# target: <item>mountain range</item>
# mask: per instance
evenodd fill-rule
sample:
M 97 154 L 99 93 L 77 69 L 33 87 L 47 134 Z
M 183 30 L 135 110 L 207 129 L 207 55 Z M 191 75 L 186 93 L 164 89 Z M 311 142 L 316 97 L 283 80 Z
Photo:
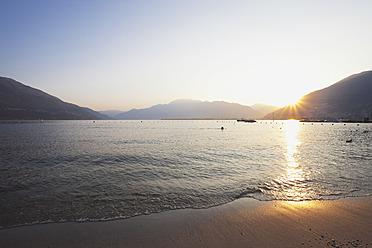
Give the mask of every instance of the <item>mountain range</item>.
M 73 104 L 65 102 L 58 98 L 39 90 L 23 84 L 10 78 L 0 77 L 0 120 L 37 120 L 41 119 L 48 120 L 81 120 L 114 119 L 127 120 L 140 119 L 144 120 L 149 119 L 225 119 L 248 118 L 257 118 L 261 117 L 267 112 L 277 109 L 277 107 L 261 104 L 256 104 L 251 107 L 238 104 L 220 101 L 210 102 L 205 102 L 194 100 L 177 100 L 167 104 L 160 104 L 144 109 L 134 109 L 125 112 L 116 110 L 112 110 L 99 112 Z
M 372 71 L 366 71 L 364 72 L 352 75 L 326 88 L 312 92 L 302 97 L 296 105 L 288 105 L 269 114 L 263 117 L 263 119 L 299 119 L 322 120 L 338 120 L 342 119 L 357 120 L 362 120 L 366 116 L 372 117 Z
M 37 120 L 41 119 L 48 120 L 86 120 L 107 119 L 111 118 L 88 108 L 83 108 L 73 104 L 65 102 L 56 97 L 50 95 L 42 91 L 23 84 L 12 79 L 4 77 L 0 77 L 0 120 Z
M 276 107 L 263 104 L 248 106 L 220 101 L 213 102 L 183 99 L 174 101 L 167 104 L 159 104 L 148 108 L 125 111 L 111 110 L 99 112 L 73 104 L 65 102 L 58 98 L 9 78 L 0 77 L 0 120 L 36 120 L 40 119 L 51 120 L 76 120 L 119 119 L 124 120 L 145 119 L 234 119 L 241 118 L 264 119 L 299 119 L 322 120 L 337 120 L 342 119 L 361 120 L 366 116 L 372 117 L 372 71 L 367 71 L 352 75 L 328 87 L 310 93 L 302 97 L 296 105 L 288 105 L 280 109 Z
M 135 120 L 142 119 L 140 120 L 155 119 L 226 119 L 249 118 L 259 118 L 263 116 L 263 113 L 248 106 L 242 105 L 235 103 L 230 103 L 222 101 L 213 101 L 213 102 L 185 99 L 181 99 L 169 103 L 156 105 L 149 108 L 141 109 L 135 109 L 112 116 L 114 119 L 127 120 Z M 264 110 L 268 108 L 277 108 L 271 106 L 257 105 L 257 109 Z

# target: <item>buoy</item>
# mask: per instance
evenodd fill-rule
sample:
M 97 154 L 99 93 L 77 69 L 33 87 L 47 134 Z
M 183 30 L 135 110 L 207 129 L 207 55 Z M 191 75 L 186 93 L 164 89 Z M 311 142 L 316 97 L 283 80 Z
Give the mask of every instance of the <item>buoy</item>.
M 221 127 L 221 130 L 224 130 L 224 127 Z

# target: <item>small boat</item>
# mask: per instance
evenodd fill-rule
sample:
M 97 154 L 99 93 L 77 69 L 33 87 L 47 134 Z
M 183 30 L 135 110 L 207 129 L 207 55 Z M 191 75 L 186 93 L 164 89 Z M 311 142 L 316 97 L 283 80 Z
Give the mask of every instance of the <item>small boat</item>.
M 240 122 L 253 123 L 257 122 L 255 120 L 247 119 L 239 119 L 236 121 Z

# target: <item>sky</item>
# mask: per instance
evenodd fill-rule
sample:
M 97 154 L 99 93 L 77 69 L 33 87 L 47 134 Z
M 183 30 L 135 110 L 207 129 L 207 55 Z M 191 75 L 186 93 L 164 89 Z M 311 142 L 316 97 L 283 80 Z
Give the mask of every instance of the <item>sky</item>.
M 9 77 L 32 87 L 40 89 L 65 101 L 98 110 L 143 108 L 158 104 L 165 104 L 177 99 L 191 99 L 207 101 L 225 101 L 248 105 L 263 103 L 280 107 L 294 102 L 304 95 L 332 84 L 352 74 L 372 69 L 372 0 L 295 0 L 291 1 L 277 0 L 196 0 L 132 0 L 66 0 L 62 1 L 48 0 L 0 0 L 0 76 Z

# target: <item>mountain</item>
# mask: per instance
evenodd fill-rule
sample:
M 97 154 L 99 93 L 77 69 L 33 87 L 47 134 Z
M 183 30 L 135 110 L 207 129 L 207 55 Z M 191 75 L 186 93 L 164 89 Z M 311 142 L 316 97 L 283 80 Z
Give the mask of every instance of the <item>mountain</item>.
M 99 112 L 100 111 L 95 111 L 89 108 L 85 107 L 80 107 L 82 108 L 88 112 L 94 115 L 96 120 L 112 120 L 113 118 L 109 116 Z
M 77 119 L 82 120 L 93 120 L 110 118 L 87 108 L 83 108 L 73 104 L 65 102 L 40 90 L 25 85 L 12 79 L 4 77 L 0 77 L 0 120 L 35 120 L 39 119 L 50 120 L 73 120 Z
M 125 111 L 117 110 L 107 110 L 103 111 L 97 111 L 102 114 L 110 117 L 111 118 L 115 118 L 115 116 L 119 114 L 124 112 Z
M 263 104 L 258 103 L 258 104 L 251 105 L 250 107 L 255 110 L 261 113 L 262 115 L 260 116 L 264 116 L 267 115 L 267 114 L 277 110 L 280 108 L 275 106 Z
M 121 113 L 115 116 L 116 119 L 127 120 L 138 120 L 161 119 L 225 119 L 248 118 L 257 118 L 263 115 L 262 114 L 248 106 L 244 106 L 239 104 L 220 101 L 209 102 L 205 101 L 189 100 L 177 100 L 166 104 L 161 104 L 153 106 L 149 108 L 141 109 L 133 109 L 129 111 Z
M 372 116 L 372 71 L 366 71 L 361 73 L 352 75 L 330 86 L 320 90 L 315 91 L 302 97 L 297 105 L 289 105 L 265 116 L 263 119 L 272 119 L 274 115 L 276 119 L 301 119 L 306 118 L 310 119 L 333 120 L 345 119 L 358 120 L 363 120 L 363 116 Z

